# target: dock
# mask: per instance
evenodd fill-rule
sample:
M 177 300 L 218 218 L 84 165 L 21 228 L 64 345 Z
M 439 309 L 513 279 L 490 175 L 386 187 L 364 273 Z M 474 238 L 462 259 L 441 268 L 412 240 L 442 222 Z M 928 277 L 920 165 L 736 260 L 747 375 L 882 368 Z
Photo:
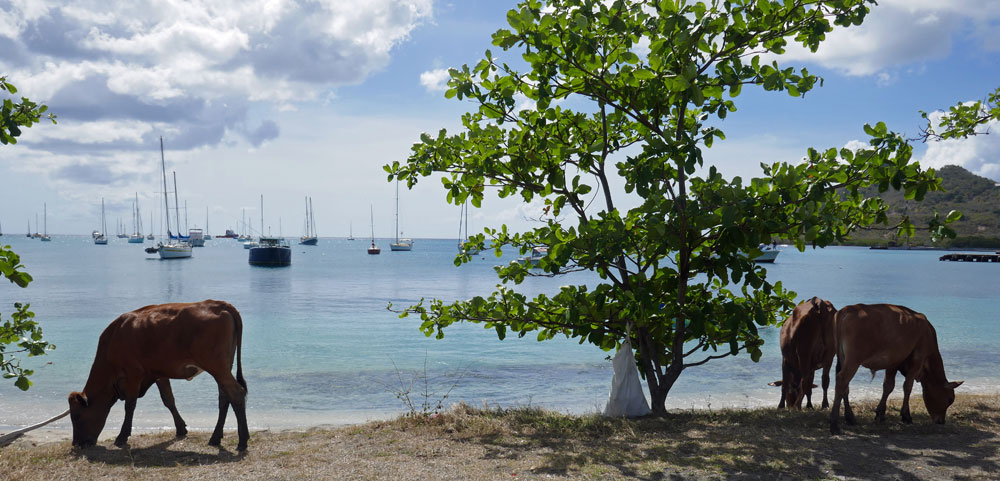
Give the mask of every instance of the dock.
M 954 253 L 944 255 L 939 258 L 940 261 L 976 262 L 1000 262 L 1000 254 L 974 253 Z

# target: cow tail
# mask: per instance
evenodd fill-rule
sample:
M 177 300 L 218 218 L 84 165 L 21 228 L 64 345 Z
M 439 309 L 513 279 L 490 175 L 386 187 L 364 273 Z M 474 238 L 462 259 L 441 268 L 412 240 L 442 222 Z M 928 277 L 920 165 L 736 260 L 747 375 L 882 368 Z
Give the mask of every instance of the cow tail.
M 236 344 L 236 360 L 237 364 L 236 381 L 242 386 L 247 393 L 248 391 L 247 384 L 243 375 L 242 367 L 241 354 L 243 323 L 240 313 L 233 307 L 230 311 L 234 319 L 234 336 Z

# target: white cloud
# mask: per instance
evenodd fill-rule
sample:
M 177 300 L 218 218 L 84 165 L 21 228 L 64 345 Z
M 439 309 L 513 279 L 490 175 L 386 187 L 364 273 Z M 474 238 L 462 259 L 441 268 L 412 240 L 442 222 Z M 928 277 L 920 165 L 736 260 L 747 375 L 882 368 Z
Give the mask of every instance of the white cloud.
M 0 8 L 0 40 L 10 54 L 0 56 L 0 73 L 6 74 L 19 88 L 19 94 L 48 105 L 61 119 L 59 127 L 24 137 L 20 148 L 45 158 L 49 177 L 80 175 L 83 182 L 117 178 L 117 154 L 147 148 L 170 128 L 175 149 L 186 150 L 215 146 L 242 140 L 254 148 L 281 135 L 280 126 L 271 118 L 296 109 L 298 103 L 334 97 L 336 87 L 358 84 L 388 64 L 394 48 L 408 39 L 411 32 L 432 16 L 433 0 L 6 0 Z
M 849 150 L 856 151 L 862 149 L 867 149 L 871 147 L 869 143 L 861 140 L 854 139 L 847 142 L 843 147 Z
M 797 44 L 790 44 L 782 60 L 809 60 L 852 76 L 865 76 L 879 74 L 878 81 L 884 85 L 892 80 L 884 70 L 945 57 L 952 49 L 952 41 L 958 36 L 974 30 L 979 41 L 985 47 L 1000 46 L 1000 33 L 995 27 L 1000 18 L 1000 2 L 977 0 L 882 0 L 872 11 L 861 26 L 847 29 L 838 28 L 829 34 L 815 54 Z
M 69 141 L 84 144 L 104 144 L 124 141 L 128 142 L 141 143 L 144 135 L 154 131 L 154 124 L 136 120 L 98 120 L 100 121 L 82 122 L 64 121 L 60 123 L 58 128 L 41 128 L 31 129 L 26 135 L 30 133 L 32 141 L 48 141 L 52 140 Z
M 429 91 L 445 91 L 447 88 L 447 82 L 450 78 L 448 73 L 448 69 L 439 68 L 421 73 L 420 78 L 420 84 L 425 87 Z

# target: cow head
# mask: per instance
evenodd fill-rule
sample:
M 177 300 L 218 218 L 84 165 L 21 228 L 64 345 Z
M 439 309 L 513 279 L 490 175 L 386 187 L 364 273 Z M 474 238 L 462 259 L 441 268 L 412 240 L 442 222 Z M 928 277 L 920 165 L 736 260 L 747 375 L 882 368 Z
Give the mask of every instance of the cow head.
M 954 390 L 964 382 L 958 381 L 956 382 L 946 382 L 942 385 L 929 385 L 929 383 L 922 383 L 923 397 L 926 408 L 933 421 L 938 424 L 944 424 L 946 412 L 949 406 L 954 402 L 955 398 Z
M 85 393 L 77 392 L 71 392 L 68 399 L 70 415 L 73 428 L 72 446 L 87 447 L 95 445 L 105 423 L 111 407 L 104 408 L 90 403 Z

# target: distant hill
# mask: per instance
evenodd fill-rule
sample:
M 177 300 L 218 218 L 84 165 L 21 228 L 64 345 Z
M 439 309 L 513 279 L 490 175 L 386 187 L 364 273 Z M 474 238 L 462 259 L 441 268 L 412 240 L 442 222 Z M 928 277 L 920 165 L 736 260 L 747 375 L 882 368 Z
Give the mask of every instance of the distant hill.
M 907 212 L 916 227 L 926 226 L 935 211 L 943 218 L 952 210 L 962 211 L 962 218 L 950 225 L 958 234 L 957 238 L 931 244 L 927 231 L 918 231 L 915 237 L 910 239 L 910 245 L 949 247 L 1000 247 L 1000 188 L 995 181 L 974 174 L 959 166 L 945 166 L 937 171 L 945 191 L 929 192 L 921 202 L 904 199 L 902 191 L 889 190 L 880 195 L 890 207 L 889 215 L 890 225 L 894 225 Z M 855 231 L 847 245 L 885 245 L 892 242 L 903 244 L 905 239 L 896 237 L 894 231 L 873 229 Z M 871 196 L 880 196 L 875 188 L 869 191 Z

